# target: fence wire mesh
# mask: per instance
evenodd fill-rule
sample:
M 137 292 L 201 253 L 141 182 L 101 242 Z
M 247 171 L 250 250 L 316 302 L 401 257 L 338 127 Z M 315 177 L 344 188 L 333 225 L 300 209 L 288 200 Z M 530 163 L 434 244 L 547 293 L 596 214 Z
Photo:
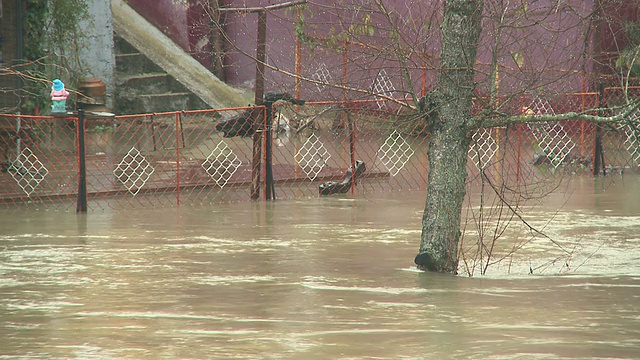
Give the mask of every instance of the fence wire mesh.
M 394 103 L 381 100 L 309 102 L 304 105 L 276 103 L 271 117 L 265 107 L 254 107 L 146 114 L 105 118 L 87 114 L 84 120 L 84 166 L 89 211 L 117 208 L 193 206 L 223 202 L 310 197 L 347 193 L 367 193 L 408 190 L 425 190 L 427 180 L 429 135 L 423 118 L 394 108 Z M 481 176 L 517 189 L 519 185 L 553 183 L 563 177 L 575 175 L 594 175 L 596 160 L 606 173 L 638 172 L 640 167 L 640 110 L 616 124 L 599 125 L 571 120 L 554 123 L 526 124 L 478 130 L 473 134 L 468 154 L 469 183 L 477 182 Z M 0 176 L 0 197 L 6 206 L 21 206 L 40 209 L 72 210 L 77 207 L 81 176 L 78 116 L 61 117 L 1 115 L 2 172 Z M 546 98 L 538 95 L 519 98 L 506 105 L 510 113 L 556 114 L 583 111 L 603 105 L 615 110 L 623 92 L 607 88 L 602 98 L 597 94 L 575 94 Z

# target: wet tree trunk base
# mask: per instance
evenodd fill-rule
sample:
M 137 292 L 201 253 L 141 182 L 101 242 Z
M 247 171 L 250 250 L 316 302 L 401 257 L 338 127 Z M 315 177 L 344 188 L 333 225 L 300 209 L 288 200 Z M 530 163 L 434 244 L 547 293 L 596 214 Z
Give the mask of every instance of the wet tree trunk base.
M 469 138 L 463 131 L 455 128 L 437 130 L 432 136 L 428 152 L 429 158 L 429 170 L 426 202 L 422 222 L 422 232 L 419 253 L 414 260 L 420 269 L 432 271 L 456 273 L 458 262 L 457 253 L 460 235 L 461 211 L 466 191 L 465 183 L 467 175 L 466 167 Z
M 421 241 L 418 256 L 414 259 L 419 268 L 432 271 L 456 273 L 458 262 L 458 244 L 460 237 L 462 205 L 465 197 L 467 172 L 466 168 L 468 147 L 470 142 L 469 125 L 472 118 L 472 106 L 475 89 L 474 70 L 481 24 L 483 4 L 482 0 L 446 0 L 441 31 L 442 38 L 440 68 L 437 85 L 430 102 L 433 106 L 432 115 L 427 116 L 431 134 L 428 153 L 429 161 L 429 170 L 425 210 L 423 215 Z

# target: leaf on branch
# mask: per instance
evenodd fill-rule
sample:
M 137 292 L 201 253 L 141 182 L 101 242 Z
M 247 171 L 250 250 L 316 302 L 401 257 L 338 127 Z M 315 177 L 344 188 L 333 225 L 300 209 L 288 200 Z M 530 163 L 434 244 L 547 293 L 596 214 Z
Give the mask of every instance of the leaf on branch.
M 519 69 L 522 69 L 522 67 L 524 63 L 524 58 L 522 54 L 518 52 L 513 52 L 510 54 L 513 60 Z

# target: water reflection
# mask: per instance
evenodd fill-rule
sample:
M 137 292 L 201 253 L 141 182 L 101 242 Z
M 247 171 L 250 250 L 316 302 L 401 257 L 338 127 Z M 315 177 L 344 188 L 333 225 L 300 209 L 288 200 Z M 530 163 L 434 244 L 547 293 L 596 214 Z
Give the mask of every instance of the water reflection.
M 215 358 L 220 359 L 361 359 L 382 358 L 390 359 L 635 358 L 640 354 L 640 218 L 638 179 L 610 182 L 576 179 L 571 196 L 558 196 L 528 211 L 530 221 L 544 223 L 552 210 L 555 218 L 544 229 L 573 251 L 568 268 L 562 262 L 552 263 L 559 250 L 545 241 L 533 242 L 508 266 L 498 266 L 489 276 L 469 278 L 417 272 L 411 263 L 419 242 L 423 193 L 384 194 L 365 198 L 331 197 L 267 203 L 245 203 L 198 208 L 107 212 L 78 216 L 74 214 L 4 210 L 0 244 L 0 351 L 2 358 L 103 359 Z M 538 268 L 533 276 L 527 274 L 530 266 Z M 560 201 L 565 210 L 555 212 Z

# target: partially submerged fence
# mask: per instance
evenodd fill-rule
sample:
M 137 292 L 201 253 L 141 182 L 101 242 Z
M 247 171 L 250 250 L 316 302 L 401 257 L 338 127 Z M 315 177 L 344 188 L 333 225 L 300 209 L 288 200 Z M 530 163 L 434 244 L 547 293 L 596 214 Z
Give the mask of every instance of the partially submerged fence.
M 426 186 L 428 134 L 423 120 L 415 115 L 393 110 L 391 102 L 315 102 L 302 105 L 289 103 L 274 107 L 272 116 L 268 108 L 258 107 L 188 111 L 108 117 L 103 114 L 73 114 L 65 117 L 0 115 L 0 123 L 3 170 L 0 174 L 0 200 L 8 206 L 81 211 L 113 208 L 190 206 L 222 202 L 324 196 L 339 193 L 366 193 L 407 190 L 424 190 Z M 558 175 L 637 171 L 640 164 L 640 142 L 636 125 L 640 123 L 640 113 L 635 113 L 628 122 L 607 126 L 598 126 L 580 121 L 483 129 L 473 135 L 474 142 L 469 150 L 469 181 L 479 178 L 480 171 L 509 184 L 523 184 L 542 181 Z M 512 112 L 561 113 L 592 108 L 603 102 L 602 94 L 575 94 L 549 99 L 531 97 L 514 100 Z M 256 127 L 243 127 L 242 119 L 258 119 Z M 224 128 L 218 124 L 230 120 L 236 128 Z

